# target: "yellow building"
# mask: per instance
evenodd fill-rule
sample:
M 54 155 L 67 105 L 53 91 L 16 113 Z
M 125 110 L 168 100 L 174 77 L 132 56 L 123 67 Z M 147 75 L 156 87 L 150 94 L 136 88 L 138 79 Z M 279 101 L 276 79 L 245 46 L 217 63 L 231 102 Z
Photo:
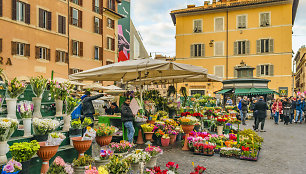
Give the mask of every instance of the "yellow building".
M 295 83 L 295 90 L 298 91 L 302 92 L 306 91 L 306 80 L 305 76 L 306 72 L 306 47 L 304 46 L 302 46 L 298 51 L 295 57 L 296 66 Z
M 252 67 L 256 67 L 256 77 L 271 80 L 269 88 L 278 91 L 283 88 L 288 88 L 290 95 L 292 88 L 292 29 L 299 0 L 224 0 L 217 2 L 214 0 L 212 4 L 205 0 L 204 6 L 188 5 L 186 9 L 175 10 L 171 12 L 172 21 L 176 26 L 176 62 L 185 63 L 204 67 L 208 69 L 209 74 L 214 74 L 225 79 L 236 78 L 235 68 L 242 60 Z M 222 89 L 222 83 L 189 83 L 184 85 L 191 94 L 197 92 L 203 92 L 209 95 L 213 95 L 213 92 Z

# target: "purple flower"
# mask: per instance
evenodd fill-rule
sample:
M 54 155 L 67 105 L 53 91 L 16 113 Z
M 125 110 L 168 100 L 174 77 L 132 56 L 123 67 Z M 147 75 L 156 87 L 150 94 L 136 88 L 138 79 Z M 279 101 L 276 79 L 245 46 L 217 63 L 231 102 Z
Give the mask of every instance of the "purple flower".
M 13 165 L 12 164 L 8 164 L 4 166 L 3 171 L 5 171 L 9 173 L 15 172 L 13 171 L 15 170 Z

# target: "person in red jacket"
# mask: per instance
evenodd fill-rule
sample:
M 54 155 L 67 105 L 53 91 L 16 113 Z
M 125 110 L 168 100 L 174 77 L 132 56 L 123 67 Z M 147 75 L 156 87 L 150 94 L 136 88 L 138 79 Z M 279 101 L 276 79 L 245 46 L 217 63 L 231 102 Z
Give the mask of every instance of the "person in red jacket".
M 278 124 L 279 116 L 279 115 L 283 113 L 283 111 L 282 102 L 278 99 L 273 103 L 272 108 L 272 112 L 274 116 L 275 124 Z

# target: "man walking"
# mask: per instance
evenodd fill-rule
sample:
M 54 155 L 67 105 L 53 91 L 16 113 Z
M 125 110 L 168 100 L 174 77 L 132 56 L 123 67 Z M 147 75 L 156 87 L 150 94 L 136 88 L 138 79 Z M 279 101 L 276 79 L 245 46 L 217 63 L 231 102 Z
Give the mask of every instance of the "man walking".
M 245 97 L 244 95 L 243 100 L 241 100 L 241 109 L 242 113 L 241 117 L 241 121 L 243 125 L 246 125 L 245 120 L 247 115 L 248 107 L 248 101 L 246 95 Z
M 92 103 L 92 101 L 104 96 L 103 94 L 98 95 L 94 96 L 91 96 L 90 92 L 88 91 L 86 91 L 84 96 L 82 96 L 82 108 L 83 116 L 85 116 L 81 119 L 83 123 L 83 121 L 85 117 L 89 117 L 91 118 L 93 123 L 89 126 L 93 127 L 94 123 L 94 117 L 95 111 L 94 107 Z
M 257 117 L 256 123 L 255 126 L 255 130 L 258 132 L 259 123 L 261 123 L 261 132 L 267 132 L 264 130 L 264 126 L 266 115 L 266 110 L 268 110 L 268 107 L 265 101 L 264 102 L 264 97 L 262 96 L 261 95 L 258 101 L 255 105 L 254 109 L 256 113 Z
M 132 145 L 134 136 L 135 130 L 133 125 L 134 115 L 130 107 L 130 102 L 132 101 L 128 98 L 126 98 L 124 103 L 121 108 L 121 120 L 124 124 L 124 125 L 127 130 L 127 136 L 128 140 Z
M 295 123 L 298 123 L 298 119 L 300 115 L 300 125 L 302 122 L 302 112 L 303 104 L 302 97 L 299 97 L 296 103 L 296 114 Z

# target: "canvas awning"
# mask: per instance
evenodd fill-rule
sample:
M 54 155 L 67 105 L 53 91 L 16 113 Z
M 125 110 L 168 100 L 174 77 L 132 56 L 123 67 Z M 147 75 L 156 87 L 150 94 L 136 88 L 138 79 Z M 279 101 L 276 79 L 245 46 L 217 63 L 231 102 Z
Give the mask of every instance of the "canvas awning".
M 222 90 L 217 92 L 216 94 L 224 94 L 232 90 L 233 89 L 222 89 Z
M 238 95 L 259 95 L 274 94 L 278 94 L 277 92 L 268 88 L 237 88 L 236 90 L 235 88 L 235 93 L 233 94 Z

